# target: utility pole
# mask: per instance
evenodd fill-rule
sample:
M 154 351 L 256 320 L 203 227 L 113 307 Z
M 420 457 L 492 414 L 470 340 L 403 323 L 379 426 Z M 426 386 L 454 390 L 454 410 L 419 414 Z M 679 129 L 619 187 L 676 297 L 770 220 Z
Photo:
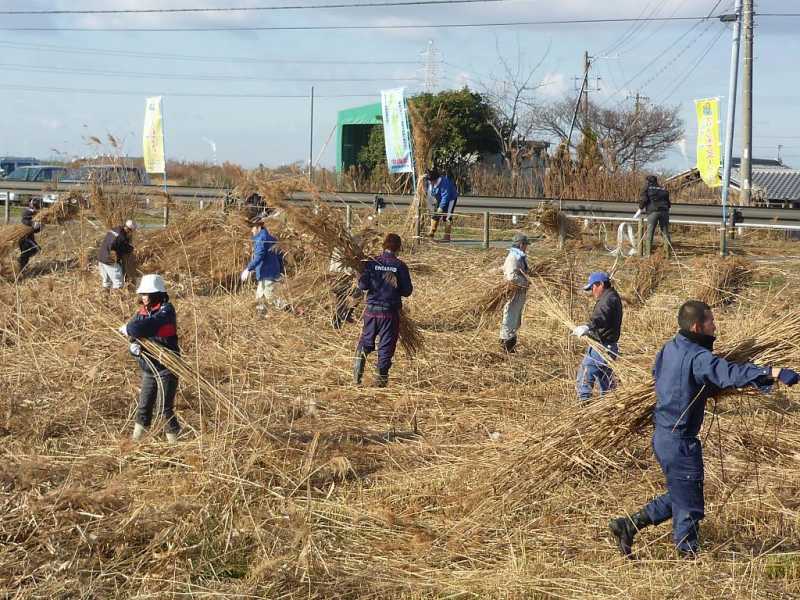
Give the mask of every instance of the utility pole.
M 589 110 L 588 93 L 589 89 L 588 85 L 589 79 L 589 72 L 591 64 L 588 51 L 584 51 L 584 80 L 586 84 L 583 89 L 584 89 L 582 101 L 582 108 L 584 115 L 584 123 L 588 123 L 589 117 Z
M 728 242 L 727 238 L 728 224 L 728 205 L 730 181 L 732 152 L 735 118 L 736 100 L 738 77 L 739 55 L 741 36 L 741 22 L 742 0 L 736 0 L 734 13 L 720 16 L 721 22 L 733 22 L 731 59 L 725 141 L 722 186 L 721 194 L 722 206 L 722 216 L 720 246 L 720 256 L 728 256 Z
M 638 121 L 641 101 L 646 101 L 650 99 L 638 92 L 633 97 L 635 101 L 634 120 L 634 127 L 638 127 Z M 632 162 L 632 170 L 635 174 L 637 167 L 637 160 L 638 138 L 636 131 L 634 131 L 634 144 Z M 628 99 L 632 98 L 628 95 Z
M 309 156 L 308 175 L 309 181 L 313 181 L 313 145 L 314 123 L 314 86 L 311 86 L 310 103 L 310 125 Z
M 744 55 L 743 60 L 742 105 L 743 112 L 742 119 L 742 126 L 743 144 L 740 162 L 741 204 L 748 207 L 751 203 L 752 183 L 752 121 L 753 107 L 752 103 L 753 83 L 753 53 L 754 25 L 753 0 L 743 0 L 742 9 L 743 46 Z

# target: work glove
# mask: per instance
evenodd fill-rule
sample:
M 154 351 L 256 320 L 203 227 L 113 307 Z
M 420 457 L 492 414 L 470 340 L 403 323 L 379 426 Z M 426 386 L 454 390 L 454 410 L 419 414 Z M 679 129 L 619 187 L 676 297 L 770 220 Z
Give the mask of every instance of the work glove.
M 250 271 L 246 269 L 244 270 L 243 270 L 240 276 L 241 281 L 244 282 L 248 281 L 248 280 L 250 276 Z
M 118 332 L 122 334 L 123 336 L 128 337 L 127 328 L 127 324 L 123 324 L 118 328 Z
M 800 382 L 800 374 L 792 369 L 785 368 L 781 368 L 778 378 L 781 383 L 788 386 L 793 386 Z
M 589 326 L 587 325 L 579 325 L 581 326 L 577 326 L 572 330 L 571 334 L 577 337 L 581 337 L 587 334 L 589 330 Z
M 437 207 L 436 212 L 437 215 L 443 215 L 444 213 L 444 209 L 441 207 Z
M 42 224 L 38 222 L 34 222 L 33 227 L 33 231 L 36 232 L 40 232 L 43 228 L 43 224 Z
M 140 356 L 141 352 L 142 349 L 140 344 L 138 343 L 131 343 L 129 347 L 129 352 L 134 356 Z
M 634 213 L 633 219 L 638 219 L 641 217 L 642 211 L 641 209 L 638 209 L 635 214 Z

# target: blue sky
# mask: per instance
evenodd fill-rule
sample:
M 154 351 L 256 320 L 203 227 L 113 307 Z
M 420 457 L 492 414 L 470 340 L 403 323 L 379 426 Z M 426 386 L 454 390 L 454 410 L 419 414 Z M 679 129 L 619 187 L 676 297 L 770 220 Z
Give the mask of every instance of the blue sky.
M 633 101 L 626 98 L 638 91 L 654 102 L 678 105 L 686 122 L 686 158 L 676 146 L 663 167 L 678 170 L 694 159 L 693 98 L 727 95 L 731 30 L 718 22 L 650 22 L 634 27 L 631 23 L 437 29 L 302 31 L 106 32 L 96 31 L 0 31 L 0 60 L 5 90 L 0 101 L 0 154 L 79 156 L 96 152 L 84 142 L 86 136 L 111 134 L 123 140 L 125 153 L 139 155 L 145 96 L 164 95 L 167 157 L 211 161 L 231 160 L 249 167 L 307 161 L 309 137 L 309 100 L 304 98 L 193 97 L 189 95 L 307 95 L 312 84 L 318 96 L 315 109 L 315 153 L 324 167 L 334 164 L 333 140 L 322 150 L 333 128 L 338 110 L 379 100 L 379 89 L 404 85 L 412 91 L 421 89 L 421 54 L 431 38 L 441 55 L 439 88 L 468 86 L 478 89 L 500 75 L 498 52 L 526 69 L 548 54 L 533 79 L 545 84 L 533 93 L 541 102 L 571 91 L 581 70 L 583 50 L 596 57 L 593 74 L 601 78 L 594 98 L 610 106 Z M 477 23 L 585 18 L 706 15 L 717 0 L 621 0 L 611 3 L 583 0 L 509 0 L 484 4 L 287 11 L 262 13 L 96 16 L 0 16 L 0 27 L 102 27 L 151 28 L 338 25 Z M 800 97 L 797 61 L 800 53 L 800 19 L 762 18 L 756 25 L 754 155 L 774 159 L 781 144 L 783 161 L 800 167 L 800 125 L 796 116 Z M 172 0 L 168 1 L 4 0 L 3 9 L 58 9 L 257 6 L 313 3 L 309 0 Z M 800 0 L 758 0 L 758 12 L 800 12 Z M 730 11 L 732 0 L 723 0 L 719 6 Z

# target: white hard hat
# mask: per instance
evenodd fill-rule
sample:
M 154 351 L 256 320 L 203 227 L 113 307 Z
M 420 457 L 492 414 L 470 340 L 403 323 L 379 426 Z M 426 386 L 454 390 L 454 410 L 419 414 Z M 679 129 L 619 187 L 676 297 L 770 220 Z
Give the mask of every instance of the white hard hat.
M 166 293 L 166 287 L 163 278 L 157 274 L 148 274 L 143 276 L 137 289 L 136 293 L 141 294 L 148 294 L 157 292 Z
M 125 226 L 127 229 L 134 230 L 138 229 L 138 224 L 137 226 L 136 222 L 131 219 L 129 219 L 125 222 Z

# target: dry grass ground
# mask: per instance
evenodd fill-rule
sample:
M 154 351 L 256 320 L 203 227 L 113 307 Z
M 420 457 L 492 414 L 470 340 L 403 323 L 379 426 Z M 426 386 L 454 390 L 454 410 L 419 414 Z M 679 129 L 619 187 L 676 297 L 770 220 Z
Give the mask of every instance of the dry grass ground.
M 178 446 L 166 445 L 158 422 L 142 444 L 130 442 L 139 374 L 115 328 L 136 310 L 133 292 L 109 296 L 99 290 L 97 274 L 80 269 L 80 258 L 104 231 L 76 223 L 44 230 L 42 248 L 28 277 L 0 282 L 0 431 L 3 457 L 0 463 L 0 593 L 9 598 L 621 598 L 800 598 L 800 395 L 781 389 L 770 396 L 732 396 L 712 408 L 704 427 L 707 515 L 702 527 L 703 556 L 693 563 L 676 560 L 666 525 L 640 535 L 637 561 L 624 561 L 612 546 L 605 526 L 609 518 L 637 508 L 662 489 L 662 478 L 648 445 L 649 431 L 631 435 L 625 450 L 595 454 L 582 447 L 586 468 L 569 468 L 532 481 L 538 463 L 553 460 L 540 452 L 565 420 L 576 417 L 573 376 L 585 348 L 554 315 L 553 305 L 573 321 L 582 322 L 590 309 L 589 299 L 575 289 L 590 270 L 613 267 L 622 289 L 642 286 L 642 262 L 619 260 L 576 240 L 561 254 L 550 241 L 534 244 L 532 260 L 551 264 L 542 290 L 530 292 L 516 356 L 499 352 L 497 316 L 468 312 L 500 279 L 503 251 L 427 245 L 406 255 L 416 288 L 407 307 L 424 332 L 425 351 L 411 361 L 399 350 L 387 389 L 351 385 L 350 366 L 359 326 L 334 331 L 329 324 L 331 299 L 323 285 L 302 293 L 303 315 L 275 311 L 258 318 L 252 289 L 229 284 L 223 265 L 169 280 L 178 315 L 183 357 L 196 376 L 183 378 L 176 405 L 185 430 Z M 710 277 L 707 265 L 692 256 L 714 248 L 714 238 L 676 232 L 679 259 L 659 264 L 657 281 L 648 273 L 645 293 L 626 312 L 621 350 L 640 369 L 674 331 L 677 306 Z M 790 245 L 752 237 L 738 248 L 754 265 L 734 297 L 717 310 L 721 345 L 796 307 L 797 262 L 758 260 L 758 256 L 797 254 Z M 294 276 L 311 278 L 325 269 L 318 255 L 298 253 Z M 151 247 L 161 252 L 177 238 L 206 258 L 197 240 L 154 233 Z M 240 258 L 241 238 L 228 240 L 233 262 Z M 179 255 L 169 269 L 179 273 Z M 224 235 L 241 236 L 233 226 Z

